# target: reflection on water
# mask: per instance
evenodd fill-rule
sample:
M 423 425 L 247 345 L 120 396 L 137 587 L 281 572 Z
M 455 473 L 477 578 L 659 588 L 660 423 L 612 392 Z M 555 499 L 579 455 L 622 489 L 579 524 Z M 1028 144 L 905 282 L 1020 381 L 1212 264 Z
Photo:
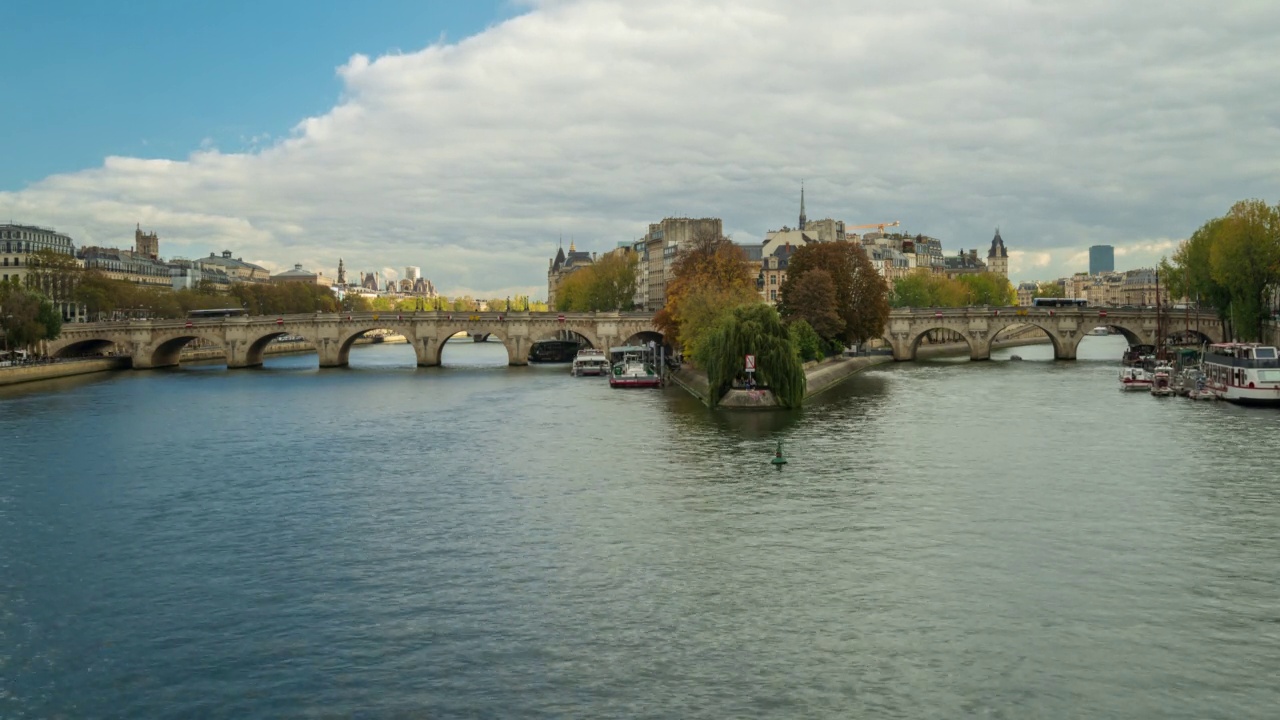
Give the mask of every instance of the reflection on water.
M 1118 337 L 1085 339 L 1077 362 L 1054 362 L 1048 344 L 996 351 L 991 362 L 946 359 L 875 367 L 822 395 L 800 412 L 738 414 L 708 409 L 680 390 L 619 391 L 598 379 L 569 377 L 567 365 L 508 368 L 501 344 L 449 343 L 441 368 L 417 368 L 407 345 L 354 347 L 349 368 L 320 370 L 314 355 L 269 357 L 263 369 L 227 371 L 220 365 L 105 375 L 56 387 L 0 393 L 0 717 L 408 716 L 471 717 L 1079 717 L 1270 718 L 1279 704 L 1280 643 L 1275 600 L 1280 584 L 1279 412 L 1117 392 Z M 768 461 L 779 438 L 791 462 L 779 472 Z

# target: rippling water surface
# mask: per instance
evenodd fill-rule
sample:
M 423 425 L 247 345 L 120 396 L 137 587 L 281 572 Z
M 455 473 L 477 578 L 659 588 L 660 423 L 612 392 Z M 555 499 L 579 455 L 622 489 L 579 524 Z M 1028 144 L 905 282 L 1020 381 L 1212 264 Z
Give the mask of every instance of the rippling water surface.
M 0 392 L 0 717 L 464 717 L 497 718 L 962 717 L 1275 718 L 1280 697 L 1280 412 L 1118 393 L 1115 363 L 1124 341 L 1090 337 L 1076 363 L 1055 363 L 1047 346 L 1017 349 L 1027 362 L 936 362 L 882 366 L 855 377 L 798 414 L 723 414 L 709 411 L 679 391 L 611 391 L 603 381 L 570 378 L 564 366 L 507 368 L 501 344 L 451 344 L 442 369 L 416 369 L 408 346 L 357 347 L 349 370 L 317 370 L 315 356 L 272 358 L 261 371 L 227 371 L 221 365 L 101 376 Z M 791 461 L 780 473 L 767 462 L 780 437 Z

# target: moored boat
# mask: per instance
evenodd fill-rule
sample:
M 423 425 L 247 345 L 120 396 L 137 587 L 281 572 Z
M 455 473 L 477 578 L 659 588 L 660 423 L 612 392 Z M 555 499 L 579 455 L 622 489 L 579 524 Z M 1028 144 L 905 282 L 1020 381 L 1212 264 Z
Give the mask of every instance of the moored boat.
M 579 351 L 573 361 L 571 372 L 571 376 L 601 376 L 609 373 L 609 363 L 603 351 L 590 348 Z
M 568 363 L 573 361 L 581 347 L 579 342 L 572 340 L 546 340 L 533 343 L 528 358 L 531 362 L 540 363 Z
M 1280 406 L 1280 358 L 1275 347 L 1253 343 L 1220 343 L 1209 345 L 1203 356 L 1202 367 L 1206 382 L 1205 387 L 1221 399 L 1244 405 Z
M 1152 386 L 1152 378 L 1150 373 L 1154 370 L 1154 345 L 1134 345 L 1128 347 L 1122 357 L 1122 364 L 1120 374 L 1120 389 L 1126 391 L 1149 391 Z
M 1153 396 L 1160 397 L 1174 396 L 1175 392 L 1172 383 L 1172 367 L 1163 364 L 1156 367 L 1151 375 L 1151 381 L 1150 392 Z
M 637 388 L 660 387 L 662 383 L 662 376 L 658 369 L 658 364 L 654 362 L 652 349 L 644 346 L 624 346 L 611 348 L 610 353 L 613 360 L 610 371 L 609 382 L 611 387 L 620 388 Z

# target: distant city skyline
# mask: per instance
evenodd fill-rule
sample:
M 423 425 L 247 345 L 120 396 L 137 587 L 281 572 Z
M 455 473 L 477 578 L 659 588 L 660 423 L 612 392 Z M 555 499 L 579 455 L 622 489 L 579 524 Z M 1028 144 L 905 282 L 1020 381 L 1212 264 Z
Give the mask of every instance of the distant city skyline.
M 801 13 L 784 0 L 702 3 L 577 0 L 448 4 L 399 0 L 358 5 L 231 2 L 214 7 L 107 5 L 85 1 L 0 7 L 14 42 L 6 49 L 30 65 L 5 88 L 12 108 L 0 122 L 11 142 L 0 177 L 0 218 L 58 228 L 81 244 L 118 245 L 135 223 L 157 230 L 172 254 L 192 256 L 227 248 L 276 272 L 298 263 L 332 273 L 337 261 L 393 274 L 413 262 L 448 291 L 478 295 L 538 294 L 558 237 L 573 237 L 582 249 L 609 250 L 666 217 L 721 217 L 727 234 L 745 244 L 793 221 L 802 178 L 809 216 L 862 224 L 901 220 L 903 230 L 941 238 L 948 252 L 987 244 L 992 226 L 1002 227 L 1013 281 L 1066 276 L 1087 268 L 1089 245 L 1112 244 L 1119 267 L 1152 266 L 1206 220 L 1224 214 L 1235 200 L 1276 193 L 1280 139 L 1271 129 L 1280 58 L 1271 51 L 1280 5 L 1238 5 L 1228 14 L 1209 6 L 982 3 L 964 8 L 933 0 L 899 13 L 879 3 L 809 0 Z M 59 37 L 56 53 L 40 43 Z M 840 42 L 812 43 L 822 33 Z

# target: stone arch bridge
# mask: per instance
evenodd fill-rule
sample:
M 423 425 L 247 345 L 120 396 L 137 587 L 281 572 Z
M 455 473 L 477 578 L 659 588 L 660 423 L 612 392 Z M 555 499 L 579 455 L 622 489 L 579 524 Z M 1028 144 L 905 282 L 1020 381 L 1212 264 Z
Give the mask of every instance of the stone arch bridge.
M 314 343 L 321 367 L 347 366 L 350 349 L 356 339 L 373 329 L 387 329 L 403 335 L 413 348 L 420 366 L 439 366 L 442 348 L 448 339 L 461 331 L 476 337 L 494 337 L 504 342 L 510 365 L 525 365 L 533 343 L 562 336 L 567 332 L 579 335 L 595 348 L 606 349 L 635 338 L 662 340 L 648 313 L 445 312 L 384 312 L 322 313 L 272 316 L 251 316 L 66 324 L 59 338 L 47 344 L 47 353 L 61 358 L 112 351 L 130 357 L 134 368 L 143 369 L 178 365 L 182 348 L 198 339 L 224 348 L 229 368 L 261 366 L 266 345 L 280 336 L 299 336 Z
M 1050 307 L 971 307 L 967 308 L 905 308 L 892 310 L 883 337 L 892 347 L 894 360 L 905 361 L 914 360 L 921 341 L 928 332 L 941 329 L 955 332 L 968 344 L 972 361 L 990 359 L 992 342 L 1006 331 L 1030 325 L 1043 330 L 1053 345 L 1055 359 L 1075 360 L 1080 341 L 1095 327 L 1103 326 L 1121 334 L 1132 344 L 1155 344 L 1158 328 L 1155 308 Z M 1223 337 L 1221 322 L 1213 312 L 1188 313 L 1180 311 L 1165 311 L 1164 322 L 1167 336 L 1190 335 L 1201 341 L 1221 342 Z

